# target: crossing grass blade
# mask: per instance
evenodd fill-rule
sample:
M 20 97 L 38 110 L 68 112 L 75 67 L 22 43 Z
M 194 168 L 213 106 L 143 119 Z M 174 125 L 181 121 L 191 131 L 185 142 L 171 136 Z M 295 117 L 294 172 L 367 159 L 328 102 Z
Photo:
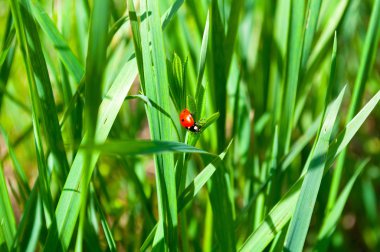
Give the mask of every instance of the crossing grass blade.
M 218 168 L 221 169 L 221 164 L 225 157 L 232 143 L 232 140 L 225 151 L 224 151 L 212 160 L 187 186 L 178 197 L 178 211 L 179 213 L 184 210 L 185 207 L 195 198 L 202 188 L 210 179 Z M 147 250 L 147 249 L 153 240 L 155 233 L 157 230 L 158 225 L 155 225 L 141 247 L 140 250 L 143 251 Z
M 64 247 L 68 247 L 74 230 L 80 207 L 79 203 L 80 197 L 79 193 L 77 191 L 80 184 L 80 176 L 77 174 L 82 174 L 83 166 L 82 167 L 85 153 L 81 150 L 76 156 L 71 167 L 70 171 L 56 209 L 56 213 L 58 228 L 58 234 L 50 230 L 45 247 L 46 250 L 56 248 L 58 242 L 61 241 Z M 137 67 L 134 59 L 132 59 L 123 66 L 123 70 L 115 80 L 102 102 L 99 109 L 98 124 L 95 134 L 95 142 L 104 142 L 106 139 L 110 131 L 114 121 L 123 102 L 128 93 L 137 73 Z M 91 160 L 91 164 L 89 168 L 89 174 L 93 174 L 92 173 L 100 153 L 95 153 Z M 85 139 L 81 141 L 85 142 Z
M 292 216 L 299 196 L 303 180 L 303 176 L 297 180 L 297 181 L 281 199 L 271 210 L 260 225 L 247 239 L 239 250 L 240 251 L 250 251 L 254 249 L 258 251 L 262 251 L 282 228 L 286 225 Z M 325 167 L 325 174 L 329 168 L 330 168 L 337 157 L 348 144 L 359 129 L 360 127 L 379 102 L 380 98 L 380 91 L 379 91 L 346 126 L 345 128 L 331 144 L 330 144 Z
M 5 220 L 0 218 L 0 251 L 86 251 L 121 250 L 166 251 L 265 250 L 272 251 L 309 249 L 312 245 L 316 251 L 337 250 L 346 247 L 356 250 L 378 250 L 380 229 L 372 224 L 380 221 L 376 212 L 378 147 L 376 133 L 377 111 L 380 93 L 376 85 L 379 32 L 380 0 L 366 1 L 277 0 L 273 1 L 176 0 L 110 1 L 95 0 L 63 1 L 9 0 L 0 2 L 0 160 L 5 176 L 2 191 L 1 205 L 11 204 L 16 225 L 11 239 L 4 232 Z M 334 171 L 329 169 L 357 132 L 359 137 L 339 160 L 358 160 L 358 162 L 346 162 L 338 183 L 329 177 Z M 183 128 L 178 117 L 183 108 L 188 108 L 201 131 L 194 133 Z M 344 96 L 341 110 L 337 114 L 337 101 L 330 103 L 330 96 L 337 97 L 344 83 L 355 83 L 353 95 Z M 339 35 L 334 42 L 339 48 L 336 71 L 329 75 L 331 46 L 335 32 Z M 346 212 L 355 217 L 355 228 L 345 229 Z M 326 121 L 326 115 L 336 116 L 334 127 Z M 360 166 L 365 157 L 369 158 L 366 171 Z M 369 102 L 357 113 L 364 97 Z M 341 120 L 348 110 L 352 119 Z M 361 202 L 365 213 L 358 218 Z M 353 190 L 354 181 L 361 190 Z M 348 238 L 355 234 L 355 242 Z
M 0 131 L 5 141 L 8 151 L 10 157 L 12 161 L 14 168 L 16 172 L 16 178 L 20 192 L 21 197 L 24 202 L 26 201 L 30 193 L 30 188 L 28 183 L 27 176 L 17 157 L 15 153 L 14 147 L 11 145 L 9 137 L 7 133 L 4 128 L 0 125 Z
M 64 147 L 63 140 L 58 121 L 56 108 L 53 96 L 52 88 L 49 77 L 48 72 L 42 51 L 42 47 L 38 35 L 36 25 L 33 18 L 29 1 L 25 0 L 20 2 L 11 0 L 11 4 L 12 14 L 14 18 L 17 33 L 17 37 L 22 49 L 24 61 L 26 68 L 28 77 L 30 93 L 33 106 L 33 111 L 38 118 L 41 118 L 43 127 L 46 132 L 47 145 L 50 150 L 56 166 L 56 171 L 62 183 L 65 179 L 68 172 L 68 163 Z M 33 125 L 36 125 L 36 120 Z
M 335 68 L 337 44 L 335 36 L 333 50 L 329 85 L 326 94 L 326 98 L 325 100 L 326 108 L 323 114 L 323 124 L 321 124 L 318 134 L 317 141 L 311 152 L 311 154 L 307 162 L 308 167 L 305 165 L 304 171 L 306 171 L 301 189 L 299 198 L 297 202 L 296 208 L 289 227 L 284 249 L 290 251 L 302 251 L 306 237 L 314 207 L 322 180 L 324 169 L 326 164 L 329 142 L 340 106 L 342 102 L 345 89 L 344 87 L 337 99 L 333 103 L 329 110 L 327 110 L 327 106 L 332 88 L 335 83 Z M 307 208 L 303 207 L 305 206 L 310 206 Z
M 339 2 L 330 18 L 326 23 L 326 28 L 324 29 L 321 28 L 321 34 L 316 42 L 314 47 L 310 54 L 307 64 L 307 74 L 313 73 L 327 53 L 329 49 L 332 39 L 333 41 L 334 34 L 342 20 L 347 10 L 350 1 L 347 0 L 339 1 Z
M 50 40 L 54 47 L 57 53 L 67 70 L 71 73 L 75 80 L 75 82 L 79 84 L 84 75 L 84 68 L 74 54 L 64 39 L 55 26 L 53 22 L 47 14 L 43 9 L 40 3 L 34 1 L 31 6 L 35 18 L 38 23 L 46 35 Z
M 315 251 L 326 251 L 330 238 L 337 225 L 339 220 L 342 215 L 344 207 L 346 204 L 351 191 L 357 179 L 360 175 L 366 166 L 369 160 L 368 159 L 361 162 L 348 182 L 345 186 L 338 198 L 334 207 L 329 211 L 325 217 L 321 228 L 318 234 L 318 240 L 315 246 Z
M 12 245 L 12 250 L 27 251 L 35 251 L 39 240 L 39 235 L 44 229 L 45 231 L 44 224 L 42 213 L 42 206 L 38 188 L 39 184 L 37 180 L 32 190 L 27 201 L 25 203 L 25 209 L 19 224 L 18 223 L 17 232 L 15 238 Z
M 83 148 L 101 152 L 105 154 L 122 155 L 135 155 L 152 154 L 156 154 L 168 152 L 200 153 L 213 156 L 214 154 L 208 152 L 180 142 L 166 141 L 128 140 L 124 141 L 109 141 L 105 143 L 100 145 L 88 146 L 84 146 Z
M 380 37 L 380 26 L 379 22 L 380 18 L 380 0 L 375 0 L 368 29 L 358 72 L 355 82 L 352 98 L 346 120 L 347 122 L 351 120 L 354 116 L 361 104 L 363 99 L 364 91 L 366 83 L 374 61 L 374 57 L 378 48 L 378 44 Z M 332 208 L 335 204 L 336 199 L 345 161 L 346 155 L 346 151 L 343 151 L 342 155 L 338 158 L 337 166 L 334 172 L 333 179 L 329 196 L 328 205 L 328 209 Z

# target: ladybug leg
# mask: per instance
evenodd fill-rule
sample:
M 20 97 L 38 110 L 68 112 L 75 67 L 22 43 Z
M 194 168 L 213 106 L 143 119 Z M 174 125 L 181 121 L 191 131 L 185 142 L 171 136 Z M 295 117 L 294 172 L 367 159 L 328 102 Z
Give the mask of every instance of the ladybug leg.
M 196 133 L 200 132 L 201 129 L 199 125 L 195 123 L 193 123 L 195 124 L 187 129 L 190 131 Z

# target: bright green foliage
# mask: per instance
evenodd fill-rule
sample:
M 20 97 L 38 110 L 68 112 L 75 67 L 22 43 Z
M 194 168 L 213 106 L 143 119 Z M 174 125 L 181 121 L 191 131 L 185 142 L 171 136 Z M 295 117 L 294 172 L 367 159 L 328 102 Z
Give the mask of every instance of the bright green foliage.
M 380 96 L 379 79 L 380 0 L 306 0 L 258 0 L 69 0 L 65 1 L 7 0 L 0 3 L 0 251 L 284 251 L 380 251 L 380 232 L 379 201 L 375 195 L 380 189 L 379 106 Z M 181 125 L 178 114 L 186 107 L 191 113 L 199 132 L 192 132 Z

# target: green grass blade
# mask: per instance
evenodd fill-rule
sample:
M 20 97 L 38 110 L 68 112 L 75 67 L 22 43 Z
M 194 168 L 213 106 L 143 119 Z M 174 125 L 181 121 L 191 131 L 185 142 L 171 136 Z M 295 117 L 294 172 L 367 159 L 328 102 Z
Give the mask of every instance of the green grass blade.
M 347 146 L 356 133 L 363 124 L 369 115 L 372 111 L 377 105 L 380 99 L 380 91 L 378 91 L 366 104 L 356 115 L 346 126 L 344 130 L 339 134 L 336 140 L 332 145 L 329 150 L 328 161 L 328 166 L 331 166 L 335 159 Z
M 290 24 L 288 38 L 288 50 L 286 71 L 285 90 L 283 102 L 283 111 L 281 116 L 280 133 L 280 155 L 286 154 L 288 151 L 290 146 L 291 134 L 293 127 L 293 121 L 295 104 L 297 91 L 302 52 L 303 37 L 304 13 L 305 5 L 304 1 L 292 1 L 290 11 Z
M 88 149 L 92 150 L 99 151 L 106 154 L 121 155 L 135 155 L 154 154 L 158 154 L 170 152 L 196 153 L 197 153 L 215 156 L 215 155 L 208 152 L 180 142 L 166 141 L 159 141 L 137 140 L 127 140 L 123 141 L 119 141 L 109 141 L 105 143 L 100 145 L 88 146 L 89 147 L 83 146 L 84 149 Z
M 232 143 L 232 140 L 227 148 L 220 154 L 209 163 L 189 184 L 182 192 L 178 198 L 178 212 L 180 213 L 197 195 L 206 183 L 207 183 L 223 161 Z M 141 251 L 145 251 L 148 247 L 152 241 L 158 225 L 156 225 L 146 239 L 140 249 Z
M 195 94 L 197 105 L 197 112 L 199 117 L 203 116 L 202 115 L 202 111 L 204 99 L 203 99 L 206 87 L 206 85 L 202 82 L 205 69 L 206 65 L 207 49 L 209 41 L 209 16 L 210 16 L 208 11 L 204 30 L 202 39 L 202 43 L 201 48 L 199 60 L 198 71 L 197 79 L 196 96 Z
M 47 14 L 43 9 L 40 3 L 34 1 L 32 5 L 32 10 L 35 18 L 38 23 L 46 35 L 52 43 L 60 59 L 66 68 L 72 75 L 74 78 L 76 83 L 80 83 L 80 82 L 84 75 L 84 69 L 80 62 L 75 56 L 59 31 L 58 31 L 53 22 Z
M 32 98 L 33 110 L 36 116 L 42 120 L 42 126 L 46 134 L 47 145 L 51 152 L 58 176 L 61 182 L 63 182 L 68 172 L 68 163 L 64 147 L 63 140 L 59 124 L 51 85 L 45 60 L 42 51 L 42 47 L 38 35 L 37 28 L 32 15 L 30 4 L 29 0 L 24 0 L 18 3 L 12 0 L 11 3 L 12 14 L 14 18 L 17 35 L 22 51 L 28 77 L 30 93 Z M 36 125 L 36 120 L 33 125 Z
M 253 248 L 258 251 L 262 251 L 274 237 L 288 222 L 293 214 L 299 195 L 303 179 L 303 177 L 301 177 L 272 209 L 261 224 L 249 237 L 244 243 L 240 249 L 240 251 L 252 251 Z M 380 100 L 380 90 L 362 109 L 351 121 L 339 135 L 335 141 L 331 144 L 327 155 L 326 168 L 325 173 L 331 167 L 335 159 L 348 144 Z
M 380 37 L 380 26 L 379 22 L 380 18 L 380 0 L 376 0 L 373 7 L 370 21 L 360 62 L 359 70 L 356 78 L 352 98 L 346 120 L 347 122 L 351 120 L 357 111 L 361 104 L 363 99 L 363 95 L 368 76 L 372 68 L 378 46 L 378 44 Z M 335 201 L 337 196 L 346 156 L 346 151 L 343 151 L 342 155 L 338 158 L 337 166 L 334 172 L 331 188 L 328 201 L 328 209 L 332 208 L 335 204 Z
M 35 251 L 39 240 L 39 236 L 43 228 L 42 207 L 41 200 L 38 189 L 39 183 L 37 180 L 32 190 L 28 199 L 25 204 L 25 208 L 17 229 L 17 232 L 12 248 L 13 251 Z
M 3 165 L 1 160 L 0 163 L 0 196 L 1 194 L 0 201 L 0 232 L 3 237 L 6 246 L 4 246 L 3 241 L 0 240 L 0 248 L 5 247 L 10 251 L 13 243 L 14 238 L 16 234 L 16 222 L 15 217 L 13 212 L 13 208 L 10 200 L 3 170 L 4 170 Z
M 210 19 L 210 38 L 212 63 L 212 67 L 210 70 L 212 77 L 211 87 L 213 91 L 213 95 L 218 98 L 215 102 L 216 110 L 220 112 L 220 118 L 217 124 L 217 141 L 218 151 L 222 151 L 225 145 L 225 132 L 226 124 L 225 126 L 226 116 L 226 101 L 225 103 L 226 95 L 227 77 L 227 73 L 220 69 L 226 69 L 225 61 L 224 48 L 225 34 L 221 16 L 222 8 L 220 8 L 217 0 L 212 0 L 211 4 Z
M 117 251 L 116 244 L 112 234 L 112 232 L 107 222 L 106 216 L 105 215 L 102 209 L 101 205 L 93 188 L 91 188 L 91 193 L 93 194 L 92 196 L 94 199 L 97 210 L 100 216 L 101 225 L 102 225 L 104 233 L 105 234 L 109 250 L 112 252 L 113 252 Z
M 10 11 L 9 11 L 3 39 L 1 51 L 0 56 L 0 112 L 3 102 L 3 98 L 6 93 L 6 88 L 8 81 L 12 64 L 13 64 L 15 52 L 16 45 L 15 44 L 15 30 L 12 24 L 13 20 L 12 16 Z
M 292 220 L 291 220 L 285 244 L 285 250 L 294 251 L 302 251 L 306 237 L 314 207 L 321 183 L 326 162 L 329 145 L 329 141 L 338 112 L 343 99 L 345 88 L 343 89 L 338 97 L 327 111 L 319 131 L 317 142 L 311 153 L 309 166 L 304 168 L 306 172 L 301 189 L 300 194 Z M 334 45 L 333 61 L 331 71 L 332 77 L 335 70 L 336 39 Z M 328 100 L 329 92 L 333 84 L 331 81 L 326 96 L 326 105 Z M 303 206 L 310 206 L 306 208 Z
M 163 218 L 165 241 L 170 250 L 175 250 L 178 245 L 177 228 L 177 207 L 176 188 L 174 166 L 173 154 L 163 154 L 162 156 L 158 155 L 156 157 L 156 168 L 158 172 L 158 177 L 161 196 L 158 197 L 162 199 L 161 206 L 161 218 Z M 152 69 L 147 69 L 149 72 L 153 70 L 156 77 L 156 82 L 151 84 L 156 86 L 154 89 L 158 92 L 155 94 L 150 94 L 147 87 L 147 91 L 148 96 L 154 97 L 157 102 L 164 110 L 169 111 L 170 107 L 169 89 L 166 65 L 166 60 L 162 30 L 160 23 L 160 14 L 157 1 L 148 1 L 148 7 L 152 12 L 152 17 L 150 21 L 152 49 L 152 61 L 154 68 Z M 158 116 L 157 125 L 159 128 L 158 135 L 154 136 L 154 139 L 161 140 L 171 140 L 172 138 L 173 127 L 168 119 L 158 114 L 153 116 Z M 160 225 L 157 229 L 160 230 Z
M 227 72 L 229 71 L 231 63 L 232 56 L 234 51 L 234 47 L 236 38 L 237 30 L 238 32 L 240 14 L 243 7 L 244 0 L 236 0 L 232 1 L 228 24 L 227 32 L 224 43 L 225 59 L 225 68 Z
M 368 159 L 361 162 L 355 172 L 346 185 L 337 200 L 334 206 L 325 218 L 321 228 L 318 234 L 318 240 L 315 246 L 315 251 L 325 251 L 327 245 L 331 235 L 335 228 L 342 214 L 347 201 L 351 191 L 357 179 L 364 169 L 367 164 L 369 160 Z
M 46 250 L 54 250 L 57 246 L 58 241 L 57 238 L 61 239 L 62 245 L 67 248 L 70 242 L 72 234 L 73 234 L 80 207 L 80 195 L 78 191 L 80 184 L 80 175 L 83 171 L 84 151 L 79 151 L 74 160 L 56 209 L 56 215 L 58 227 L 58 234 L 53 231 L 49 232 L 48 238 L 45 247 Z M 123 67 L 123 69 L 118 76 L 105 96 L 99 109 L 99 116 L 98 127 L 95 134 L 96 138 L 95 141 L 99 143 L 105 141 L 109 133 L 124 100 L 128 93 L 137 73 L 137 68 L 135 60 L 129 60 Z M 91 160 L 91 164 L 89 168 L 89 174 L 93 174 L 92 173 L 100 153 L 95 153 Z M 86 142 L 84 138 L 83 143 Z
M 136 11 L 134 5 L 133 0 L 128 0 L 128 4 L 129 14 L 131 20 L 130 22 L 133 35 L 133 40 L 136 58 L 138 68 L 140 75 L 139 77 L 143 92 L 145 93 L 145 82 L 143 66 L 143 62 L 142 49 L 141 40 L 140 29 L 139 27 L 141 22 L 140 18 L 136 13 Z
M 313 42 L 314 37 L 316 32 L 320 10 L 322 0 L 317 0 L 313 1 L 308 1 L 307 14 L 306 20 L 307 23 L 305 29 L 304 41 L 303 48 L 301 66 L 301 68 L 303 71 L 306 67 L 307 61 L 309 57 L 311 50 Z
M 181 194 L 178 199 L 178 211 L 181 211 L 199 192 L 204 185 L 209 181 L 211 177 L 218 168 L 223 160 L 228 150 L 231 145 L 232 141 L 230 143 L 225 150 L 201 171 L 194 179 L 184 190 Z
M 107 43 L 108 25 L 110 17 L 110 4 L 108 1 L 96 0 L 91 15 L 91 16 L 87 55 L 86 62 L 85 87 L 84 125 L 84 127 L 87 132 L 87 136 L 85 139 L 85 144 L 91 144 L 95 142 L 96 135 L 96 126 L 98 122 L 98 110 L 101 103 L 103 87 L 103 78 L 106 65 Z M 88 185 L 91 179 L 93 170 L 91 166 L 93 155 L 92 151 L 85 151 L 84 158 L 82 178 L 80 192 L 80 202 L 81 208 L 80 219 L 76 243 L 75 251 L 82 251 L 83 242 L 83 236 L 86 219 L 86 205 L 88 189 Z
M 334 34 L 342 20 L 347 10 L 348 4 L 351 2 L 348 0 L 341 0 L 338 5 L 335 9 L 329 20 L 326 22 L 326 26 L 323 30 L 312 51 L 308 59 L 307 66 L 307 74 L 314 72 L 317 67 L 319 67 L 320 62 L 322 58 L 326 55 L 329 49 L 331 42 L 333 39 Z
M 5 141 L 8 151 L 10 157 L 12 161 L 14 168 L 16 172 L 16 178 L 18 185 L 23 201 L 26 201 L 26 199 L 30 193 L 30 188 L 28 183 L 27 176 L 22 166 L 21 165 L 19 160 L 16 155 L 14 148 L 10 142 L 9 137 L 7 133 L 4 128 L 0 125 L 0 131 Z

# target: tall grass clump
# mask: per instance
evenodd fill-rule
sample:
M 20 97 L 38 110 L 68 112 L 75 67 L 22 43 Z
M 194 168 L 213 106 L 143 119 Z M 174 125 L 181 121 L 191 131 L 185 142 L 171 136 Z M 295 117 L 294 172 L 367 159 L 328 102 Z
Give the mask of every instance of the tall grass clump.
M 376 193 L 380 188 L 380 144 L 379 140 L 380 58 L 378 53 L 380 34 L 380 0 L 306 1 L 200 0 L 130 0 L 56 1 L 9 0 L 0 2 L 0 221 L 0 251 L 336 251 L 380 251 L 380 223 Z M 178 117 L 185 108 L 190 111 L 196 127 L 184 128 Z

